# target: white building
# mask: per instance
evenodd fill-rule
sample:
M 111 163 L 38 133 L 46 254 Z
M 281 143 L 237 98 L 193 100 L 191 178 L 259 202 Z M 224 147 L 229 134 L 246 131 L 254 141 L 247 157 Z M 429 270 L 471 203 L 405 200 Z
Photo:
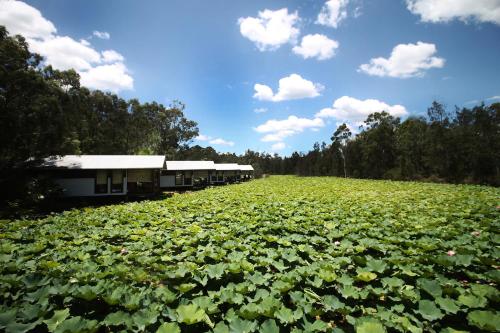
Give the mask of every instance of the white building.
M 165 156 L 160 155 L 66 155 L 46 158 L 38 168 L 42 172 L 51 176 L 58 185 L 62 188 L 64 197 L 73 197 L 104 196 L 137 195 L 152 194 L 158 192 L 160 187 L 160 171 L 165 165 Z
M 241 179 L 242 181 L 246 181 L 252 179 L 254 176 L 254 169 L 252 165 L 239 165 L 241 172 Z
M 238 182 L 240 180 L 241 170 L 239 165 L 235 163 L 225 163 L 217 164 L 216 162 L 215 167 L 216 171 L 215 174 L 212 174 L 211 183 L 216 184 L 221 184 Z
M 181 188 L 200 187 L 209 185 L 210 178 L 216 169 L 213 161 L 166 161 L 165 168 L 161 171 L 160 182 L 160 188 Z

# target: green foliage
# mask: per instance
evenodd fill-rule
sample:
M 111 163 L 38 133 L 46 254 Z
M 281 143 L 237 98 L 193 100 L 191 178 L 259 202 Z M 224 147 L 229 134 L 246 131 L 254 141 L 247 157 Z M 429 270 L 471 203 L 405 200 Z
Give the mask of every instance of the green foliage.
M 356 328 L 356 333 L 385 333 L 386 331 L 384 327 L 381 322 L 375 319 L 371 318 L 362 318 L 358 320 L 357 319 Z
M 204 310 L 199 308 L 196 304 L 192 304 L 188 305 L 181 305 L 176 309 L 177 317 L 178 321 L 189 325 L 201 322 L 206 319 L 206 314 Z
M 69 309 L 67 309 L 63 310 L 55 311 L 53 317 L 48 320 L 46 320 L 43 322 L 47 325 L 49 332 L 55 332 L 57 328 L 69 315 Z
M 7 332 L 43 331 L 56 332 L 136 331 L 155 332 L 371 332 L 470 332 L 498 330 L 498 248 L 500 241 L 499 189 L 490 187 L 359 180 L 336 178 L 303 178 L 287 176 L 274 176 L 239 185 L 213 188 L 176 196 L 160 201 L 145 201 L 95 208 L 76 209 L 37 220 L 1 221 L 0 231 L 0 330 Z M 465 263 L 459 256 L 471 257 Z
M 467 318 L 470 324 L 484 330 L 489 331 L 500 331 L 500 314 L 490 311 L 473 311 L 468 314 Z
M 291 174 L 305 176 L 330 176 L 406 180 L 422 180 L 435 182 L 474 183 L 500 185 L 500 103 L 458 109 L 452 114 L 446 111 L 441 103 L 433 102 L 427 118 L 419 117 L 409 117 L 402 122 L 385 112 L 370 114 L 365 121 L 358 135 L 353 136 L 346 124 L 341 124 L 334 132 L 330 142 L 315 143 L 308 153 L 294 152 L 289 156 L 285 157 L 247 150 L 241 157 L 234 154 L 217 154 L 212 147 L 203 148 L 199 146 L 179 150 L 179 156 L 184 159 L 202 159 L 253 164 L 257 174 Z M 468 267 L 472 258 L 467 254 L 462 254 L 454 259 L 455 263 Z
M 178 324 L 176 323 L 163 323 L 158 329 L 156 332 L 157 333 L 181 333 L 181 329 L 180 329 Z

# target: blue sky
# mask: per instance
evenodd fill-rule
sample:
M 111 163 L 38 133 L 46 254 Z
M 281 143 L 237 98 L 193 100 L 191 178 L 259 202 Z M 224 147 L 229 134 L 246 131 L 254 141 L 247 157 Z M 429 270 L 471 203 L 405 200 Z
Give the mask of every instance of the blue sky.
M 367 113 L 384 109 L 398 116 L 423 114 L 433 100 L 440 100 L 451 109 L 455 106 L 471 106 L 480 101 L 492 102 L 500 98 L 500 1 L 430 0 L 228 1 L 83 1 L 42 0 L 23 3 L 1 1 L 0 20 L 10 31 L 29 35 L 33 48 L 62 69 L 75 63 L 87 86 L 113 91 L 125 98 L 137 97 L 142 101 L 156 101 L 166 104 L 176 98 L 185 103 L 187 117 L 198 122 L 202 136 L 192 144 L 211 145 L 218 150 L 242 153 L 247 149 L 288 154 L 295 150 L 308 151 L 316 141 L 328 142 L 338 123 L 347 122 L 355 129 Z

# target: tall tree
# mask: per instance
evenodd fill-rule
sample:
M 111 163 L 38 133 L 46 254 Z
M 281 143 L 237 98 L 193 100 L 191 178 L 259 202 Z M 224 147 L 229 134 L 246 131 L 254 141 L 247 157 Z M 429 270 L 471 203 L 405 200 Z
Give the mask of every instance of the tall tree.
M 346 159 L 347 149 L 347 145 L 352 135 L 352 134 L 348 126 L 344 123 L 338 127 L 331 138 L 332 142 L 332 148 L 337 149 L 340 153 L 342 159 L 343 165 L 343 169 L 344 177 L 348 178 L 347 177 Z

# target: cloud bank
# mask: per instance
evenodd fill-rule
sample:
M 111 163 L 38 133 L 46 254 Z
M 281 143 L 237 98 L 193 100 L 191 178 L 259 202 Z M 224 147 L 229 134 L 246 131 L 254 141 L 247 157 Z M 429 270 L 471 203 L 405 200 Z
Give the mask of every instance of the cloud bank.
M 456 19 L 465 22 L 473 21 L 483 23 L 487 22 L 500 25 L 500 1 L 494 0 L 406 0 L 407 7 L 414 15 L 419 15 L 422 22 L 439 23 L 452 21 Z
M 5 25 L 10 34 L 14 35 L 19 34 L 25 37 L 30 46 L 30 50 L 43 56 L 47 65 L 59 70 L 75 69 L 80 75 L 82 85 L 92 89 L 98 89 L 116 92 L 133 89 L 133 79 L 124 62 L 124 57 L 114 50 L 98 51 L 86 40 L 78 41 L 68 36 L 57 35 L 57 30 L 53 23 L 45 18 L 39 10 L 21 1 L 0 1 L 2 8 L 0 12 L 0 24 Z M 94 35 L 100 38 L 109 39 L 109 33 L 94 31 Z

